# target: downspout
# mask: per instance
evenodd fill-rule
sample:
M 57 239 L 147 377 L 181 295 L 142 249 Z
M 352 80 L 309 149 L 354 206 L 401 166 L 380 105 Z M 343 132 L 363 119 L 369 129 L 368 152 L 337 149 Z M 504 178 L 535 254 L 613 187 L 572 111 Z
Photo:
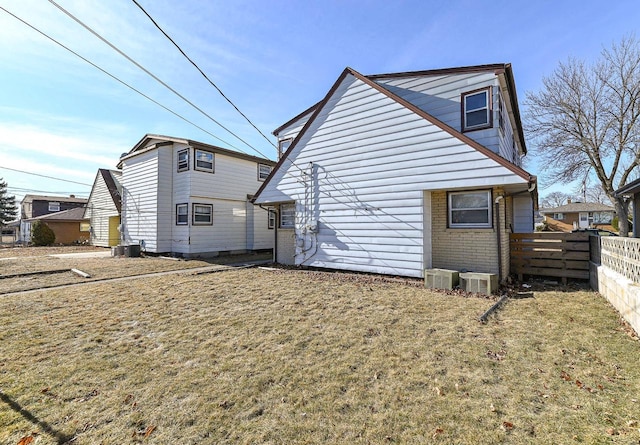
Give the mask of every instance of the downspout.
M 496 197 L 495 202 L 496 230 L 497 243 L 498 255 L 498 282 L 500 283 L 502 280 L 502 255 L 501 238 L 501 234 L 500 227 L 501 229 L 499 206 L 499 202 L 504 198 L 503 194 Z

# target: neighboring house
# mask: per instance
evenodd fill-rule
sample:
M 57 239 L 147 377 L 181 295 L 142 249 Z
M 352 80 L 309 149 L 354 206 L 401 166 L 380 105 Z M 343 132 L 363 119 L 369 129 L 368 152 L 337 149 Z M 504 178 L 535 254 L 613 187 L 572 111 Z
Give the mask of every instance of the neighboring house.
M 84 208 L 88 199 L 81 198 L 77 198 L 73 195 L 67 196 L 32 195 L 28 194 L 22 200 L 20 206 L 21 213 L 20 226 L 18 240 L 23 243 L 29 243 L 31 239 L 31 223 L 34 218 L 76 208 Z
M 511 64 L 496 64 L 425 71 L 365 76 L 350 68 L 345 69 L 323 100 L 274 131 L 284 152 L 274 171 L 255 196 L 254 203 L 273 208 L 277 215 L 275 260 L 280 263 L 417 277 L 423 277 L 425 269 L 438 268 L 494 273 L 505 279 L 509 272 L 509 232 L 533 232 L 533 212 L 537 205 L 536 178 L 521 168 L 521 158 L 526 152 Z
M 55 235 L 55 244 L 68 244 L 83 243 L 89 241 L 89 220 L 84 217 L 85 207 L 74 208 L 54 213 L 42 215 L 28 220 L 31 225 L 36 221 L 40 221 L 50 227 Z
M 120 183 L 122 172 L 120 171 L 104 169 L 99 169 L 95 178 L 89 199 L 86 207 L 84 216 L 90 220 L 91 230 L 90 243 L 95 246 L 106 247 L 115 246 L 120 243 L 120 233 L 119 229 L 120 223 L 122 187 Z
M 122 203 L 121 226 L 124 244 L 141 244 L 148 253 L 170 253 L 187 257 L 200 256 L 212 256 L 222 253 L 236 253 L 273 248 L 273 229 L 269 227 L 270 221 L 267 210 L 252 205 L 250 199 L 270 173 L 275 163 L 269 160 L 252 156 L 191 140 L 155 135 L 146 135 L 128 152 L 121 157 L 118 166 L 122 171 Z
M 598 203 L 569 202 L 566 204 L 558 207 L 546 209 L 540 209 L 540 213 L 544 216 L 544 220 L 550 230 L 555 231 L 570 232 L 577 229 L 596 228 L 612 231 L 616 231 L 612 225 L 613 219 L 615 215 L 615 208 L 604 204 Z

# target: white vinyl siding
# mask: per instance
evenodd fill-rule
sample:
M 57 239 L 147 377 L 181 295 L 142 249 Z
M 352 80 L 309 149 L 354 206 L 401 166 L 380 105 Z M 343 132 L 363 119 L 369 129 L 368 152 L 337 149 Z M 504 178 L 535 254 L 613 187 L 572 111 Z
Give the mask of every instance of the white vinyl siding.
M 119 234 L 111 234 L 115 239 L 110 238 L 109 218 L 115 217 L 119 217 L 119 213 L 102 175 L 98 171 L 85 212 L 84 217 L 89 219 L 91 228 L 90 239 L 91 245 L 102 247 L 108 247 L 118 243 L 119 239 L 114 237 Z M 113 171 L 109 173 L 114 177 L 117 185 L 121 176 L 120 172 Z M 121 193 L 121 187 L 117 188 Z
M 474 91 L 491 86 L 494 92 L 498 90 L 498 80 L 493 73 L 481 72 L 483 73 L 470 73 L 397 78 L 377 79 L 376 82 L 458 131 L 462 131 L 463 126 L 461 120 L 461 97 L 463 93 Z M 496 153 L 500 153 L 498 128 L 487 128 L 480 130 L 475 130 L 465 134 Z
M 288 158 L 296 164 L 286 163 L 275 173 L 256 201 L 260 204 L 281 203 L 296 200 L 298 204 L 296 215 L 296 247 L 295 264 L 419 277 L 430 260 L 424 258 L 424 191 L 480 188 L 502 185 L 527 185 L 523 178 L 350 75 L 348 75 L 335 91 Z M 439 99 L 432 104 L 453 110 L 451 119 L 460 123 L 460 88 L 471 90 L 478 87 L 460 83 L 450 101 Z M 482 82 L 491 82 L 495 75 L 485 76 Z M 411 96 L 418 93 L 404 91 Z
M 125 232 L 125 241 L 131 243 L 137 243 L 144 241 L 146 251 L 154 253 L 163 251 L 158 251 L 158 221 L 159 205 L 158 182 L 159 154 L 157 149 L 124 161 L 122 178 L 123 196 L 122 224 Z

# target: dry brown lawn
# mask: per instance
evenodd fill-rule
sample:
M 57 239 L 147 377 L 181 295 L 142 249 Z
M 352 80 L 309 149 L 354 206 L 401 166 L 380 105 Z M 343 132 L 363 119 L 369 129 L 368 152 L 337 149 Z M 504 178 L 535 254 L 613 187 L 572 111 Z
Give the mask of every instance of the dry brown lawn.
M 494 301 L 432 292 L 411 281 L 403 282 L 356 275 L 246 269 L 199 276 L 178 275 L 11 295 L 0 296 L 0 443 L 13 444 L 31 436 L 41 444 L 125 444 L 129 443 L 180 444 L 334 443 L 338 444 L 437 443 L 555 443 L 637 443 L 640 439 L 640 343 L 630 336 L 614 310 L 598 294 L 585 290 L 536 292 L 532 298 L 510 300 L 486 325 L 476 320 Z
M 127 277 L 152 273 L 212 266 L 245 261 L 252 261 L 269 258 L 269 255 L 237 255 L 214 258 L 207 260 L 179 260 L 162 257 L 147 256 L 139 258 L 111 257 L 89 258 L 61 258 L 49 256 L 53 254 L 82 253 L 95 251 L 102 252 L 107 250 L 81 246 L 29 248 L 4 249 L 0 250 L 0 296 L 5 293 L 53 287 L 68 284 L 74 284 L 120 277 Z M 91 278 L 84 278 L 71 272 L 70 269 L 77 269 L 89 274 Z M 27 274 L 8 278 L 2 278 L 16 274 Z

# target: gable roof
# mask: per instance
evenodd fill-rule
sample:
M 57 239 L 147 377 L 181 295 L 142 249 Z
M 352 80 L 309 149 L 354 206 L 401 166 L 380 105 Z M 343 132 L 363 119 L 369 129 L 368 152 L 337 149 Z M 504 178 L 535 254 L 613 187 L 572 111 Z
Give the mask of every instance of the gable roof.
M 116 176 L 121 177 L 121 171 L 113 171 L 105 169 L 99 169 L 99 172 L 105 182 L 105 183 L 118 212 L 121 213 L 121 197 L 120 192 L 118 189 L 119 181 Z
M 541 209 L 538 211 L 542 214 L 559 213 L 573 213 L 582 212 L 605 211 L 615 211 L 614 207 L 599 203 L 573 202 L 575 203 L 566 204 L 558 207 L 547 209 Z
M 78 207 L 54 213 L 39 216 L 31 219 L 34 220 L 61 221 L 80 221 L 85 220 L 84 214 L 85 208 L 83 207 Z
M 537 183 L 537 178 L 531 175 L 523 169 L 510 162 L 491 150 L 404 99 L 377 83 L 373 79 L 392 76 L 401 77 L 442 74 L 504 70 L 511 70 L 511 64 L 500 64 L 496 65 L 486 65 L 406 73 L 385 74 L 370 76 L 365 76 L 350 67 L 346 67 L 326 95 L 321 101 L 289 121 L 277 130 L 284 128 L 309 112 L 314 112 L 294 139 L 285 153 L 279 160 L 275 167 L 256 193 L 252 201 L 256 200 L 267 186 L 301 139 L 311 126 L 345 78 L 350 74 L 354 77 L 432 124 L 506 168 L 526 181 L 533 183 Z
M 177 143 L 190 146 L 196 148 L 201 148 L 219 154 L 246 160 L 273 165 L 276 163 L 274 161 L 264 158 L 250 155 L 201 142 L 188 139 L 178 138 L 170 136 L 151 134 L 147 134 L 128 152 L 123 154 L 118 161 L 117 168 L 122 168 L 122 162 L 127 159 L 134 157 L 140 154 L 157 148 L 161 146 Z M 160 140 L 161 142 L 150 144 L 151 140 Z

